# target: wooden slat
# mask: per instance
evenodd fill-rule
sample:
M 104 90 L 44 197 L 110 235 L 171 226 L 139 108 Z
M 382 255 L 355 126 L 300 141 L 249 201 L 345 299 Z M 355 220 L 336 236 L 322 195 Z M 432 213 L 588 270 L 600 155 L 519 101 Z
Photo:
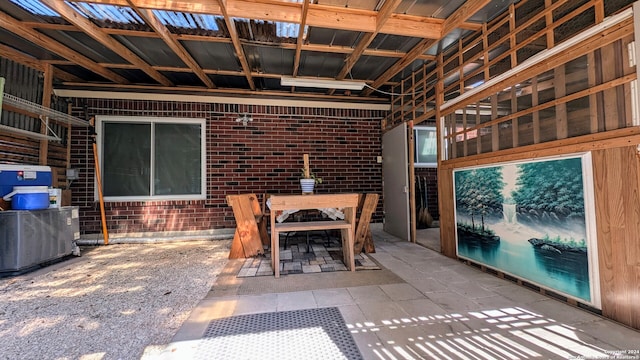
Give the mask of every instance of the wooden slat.
M 348 229 L 353 225 L 343 220 L 336 220 L 334 221 L 317 221 L 295 222 L 290 222 L 278 223 L 275 225 L 278 231 L 282 232 L 299 231 L 312 231 L 319 230 L 342 229 Z
M 554 156 L 577 152 L 599 150 L 611 148 L 624 147 L 633 144 L 640 144 L 640 127 L 632 127 L 575 137 L 519 147 L 516 149 L 507 149 L 487 154 L 482 154 L 461 158 L 443 161 L 440 166 L 444 169 L 482 165 L 497 162 L 502 162 L 549 156 Z
M 265 253 L 264 252 L 256 218 L 257 215 L 261 215 L 260 211 L 260 207 L 255 194 L 241 194 L 239 195 L 227 195 L 227 204 L 232 207 L 236 224 L 236 229 L 229 257 L 230 259 L 250 257 Z
M 363 251 L 363 247 L 367 244 L 366 248 L 368 252 L 374 252 L 375 250 L 369 224 L 374 213 L 377 207 L 379 195 L 375 193 L 369 193 L 371 194 L 366 194 L 362 210 L 359 217 L 354 240 L 354 254 L 358 254 Z
M 561 102 L 563 103 L 559 103 L 555 106 L 556 118 L 556 129 L 557 139 L 563 139 L 568 137 L 568 124 L 567 109 L 566 102 Z M 555 89 L 555 94 L 557 98 L 561 98 L 566 96 L 566 85 L 565 68 L 564 63 L 554 69 Z
M 305 199 L 303 199 L 297 195 L 271 195 L 271 211 L 277 210 L 294 209 L 303 210 L 307 209 L 330 208 L 339 208 L 350 207 L 353 203 L 357 204 L 358 198 L 358 194 L 316 194 L 312 195 L 305 195 Z

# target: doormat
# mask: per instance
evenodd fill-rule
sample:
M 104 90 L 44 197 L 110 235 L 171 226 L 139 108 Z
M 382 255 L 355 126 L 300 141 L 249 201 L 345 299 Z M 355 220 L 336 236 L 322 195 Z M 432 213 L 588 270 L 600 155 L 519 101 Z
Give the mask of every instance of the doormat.
M 205 333 L 197 347 L 194 359 L 296 359 L 315 359 L 319 360 L 334 359 L 358 360 L 363 358 L 338 308 L 334 307 L 242 315 L 213 320 L 209 324 Z

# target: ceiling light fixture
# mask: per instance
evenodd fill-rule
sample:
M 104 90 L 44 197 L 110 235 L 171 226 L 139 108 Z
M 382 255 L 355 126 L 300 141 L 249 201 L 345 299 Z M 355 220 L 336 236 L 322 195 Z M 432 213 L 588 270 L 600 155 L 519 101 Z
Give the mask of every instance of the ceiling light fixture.
M 365 82 L 353 81 L 333 80 L 325 79 L 305 78 L 282 76 L 281 79 L 281 85 L 284 86 L 310 87 L 319 88 L 335 89 L 354 90 L 361 90 L 365 87 Z

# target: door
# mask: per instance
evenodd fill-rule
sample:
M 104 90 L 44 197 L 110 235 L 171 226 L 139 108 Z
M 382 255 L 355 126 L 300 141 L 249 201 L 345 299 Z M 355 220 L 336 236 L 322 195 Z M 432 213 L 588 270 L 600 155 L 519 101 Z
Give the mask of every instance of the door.
M 383 174 L 383 189 L 384 199 L 383 203 L 384 215 L 384 231 L 409 242 L 410 236 L 409 190 L 408 167 L 407 125 L 404 123 L 398 126 L 384 134 L 382 138 Z

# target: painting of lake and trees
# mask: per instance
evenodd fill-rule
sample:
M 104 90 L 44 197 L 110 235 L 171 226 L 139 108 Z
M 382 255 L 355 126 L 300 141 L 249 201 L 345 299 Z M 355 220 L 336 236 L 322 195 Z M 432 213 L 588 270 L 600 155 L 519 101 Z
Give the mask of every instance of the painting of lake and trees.
M 592 203 L 590 165 L 589 153 L 577 156 L 456 170 L 454 174 L 457 248 L 458 256 L 479 263 L 589 304 L 599 308 L 599 289 L 594 289 L 597 269 L 596 262 L 595 237 L 590 234 L 593 227 Z

